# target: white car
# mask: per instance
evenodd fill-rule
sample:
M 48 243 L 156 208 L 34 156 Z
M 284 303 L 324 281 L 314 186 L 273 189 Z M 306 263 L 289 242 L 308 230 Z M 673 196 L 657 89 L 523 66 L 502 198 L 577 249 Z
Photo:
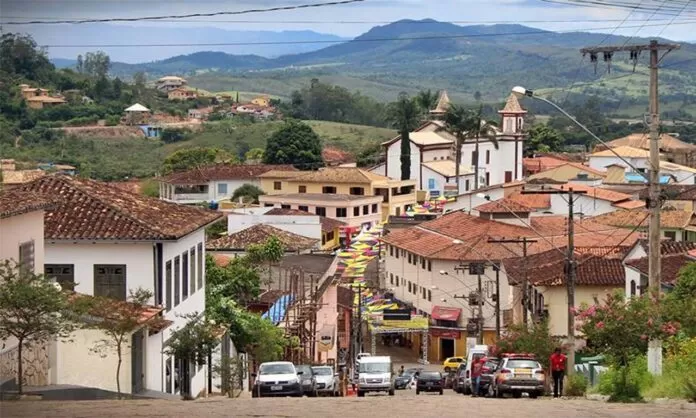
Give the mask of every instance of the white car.
M 303 394 L 301 383 L 294 365 L 290 362 L 282 362 L 272 362 L 262 363 L 259 368 L 258 373 L 252 375 L 255 379 L 252 391 L 252 397 L 285 396 L 292 396 L 301 397 Z
M 331 396 L 338 396 L 339 389 L 338 374 L 334 372 L 333 368 L 330 366 L 316 366 L 312 368 L 316 383 L 316 390 L 318 394 L 327 394 Z

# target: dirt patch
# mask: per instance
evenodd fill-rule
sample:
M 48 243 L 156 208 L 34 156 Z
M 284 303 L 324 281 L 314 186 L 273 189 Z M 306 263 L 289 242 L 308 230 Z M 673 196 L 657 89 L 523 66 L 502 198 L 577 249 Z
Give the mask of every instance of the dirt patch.
M 89 126 L 85 127 L 67 127 L 59 128 L 68 135 L 73 135 L 78 137 L 91 138 L 97 137 L 104 138 L 134 137 L 135 138 L 144 138 L 145 136 L 144 132 L 139 128 L 135 126 Z

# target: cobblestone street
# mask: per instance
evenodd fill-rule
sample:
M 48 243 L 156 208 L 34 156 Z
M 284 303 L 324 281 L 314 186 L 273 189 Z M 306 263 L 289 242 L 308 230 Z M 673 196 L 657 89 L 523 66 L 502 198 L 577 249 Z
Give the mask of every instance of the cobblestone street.
M 533 417 L 576 418 L 611 418 L 615 417 L 652 418 L 695 417 L 696 411 L 693 406 L 679 403 L 667 404 L 608 404 L 596 401 L 581 400 L 525 399 L 497 399 L 473 398 L 446 391 L 444 395 L 418 395 L 409 390 L 397 392 L 395 397 L 375 395 L 364 398 L 291 398 L 269 399 L 234 399 L 214 398 L 188 402 L 156 400 L 128 401 L 98 401 L 64 402 L 32 401 L 8 402 L 0 404 L 0 418 L 26 417 L 79 418 L 96 417 L 104 418 L 115 417 L 207 417 L 336 417 L 349 418 L 414 416 L 423 417 L 460 417 L 465 416 L 519 418 Z

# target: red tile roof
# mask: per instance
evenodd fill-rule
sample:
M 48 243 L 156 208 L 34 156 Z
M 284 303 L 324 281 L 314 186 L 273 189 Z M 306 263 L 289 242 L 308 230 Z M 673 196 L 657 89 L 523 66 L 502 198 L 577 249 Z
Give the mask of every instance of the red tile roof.
M 523 158 L 523 165 L 525 172 L 532 174 L 548 170 L 565 164 L 569 161 L 552 157 L 544 156 L 529 158 Z
M 348 224 L 339 220 L 326 217 L 319 215 L 322 232 L 331 232 L 343 226 Z M 311 213 L 294 209 L 274 208 L 264 214 L 267 215 L 274 215 L 297 216 L 318 216 Z
M 216 251 L 222 251 L 226 250 L 233 251 L 243 251 L 250 245 L 265 243 L 270 237 L 276 237 L 283 245 L 286 251 L 300 251 L 312 249 L 317 246 L 318 240 L 306 237 L 282 230 L 269 225 L 257 224 L 236 232 L 232 234 L 208 241 L 205 247 L 209 250 Z
M 517 192 L 508 196 L 507 199 L 528 207 L 537 210 L 549 209 L 551 206 L 551 196 L 548 194 L 524 194 Z
M 23 191 L 15 189 L 5 190 L 0 191 L 0 219 L 24 214 L 30 212 L 49 209 L 54 204 L 53 200 L 48 197 L 35 193 Z
M 591 198 L 609 201 L 615 203 L 631 199 L 631 195 L 629 195 L 606 189 L 577 184 L 567 184 L 563 185 L 555 185 L 550 187 L 559 190 L 569 190 L 571 187 L 574 191 L 581 192 L 585 191 L 584 195 Z
M 56 201 L 55 206 L 47 210 L 44 219 L 45 239 L 52 240 L 124 240 L 145 241 L 176 240 L 197 230 L 222 217 L 221 213 L 195 207 L 180 205 L 131 193 L 96 181 L 57 174 L 48 176 L 20 186 L 16 190 L 27 191 L 49 196 Z
M 612 212 L 590 218 L 596 222 L 617 227 L 630 227 L 647 228 L 649 223 L 649 210 L 625 210 Z M 694 216 L 693 213 L 680 210 L 672 210 L 666 211 L 662 210 L 660 218 L 661 228 L 682 229 L 688 226 Z
M 293 171 L 299 171 L 291 165 L 277 165 L 255 164 L 246 165 L 240 164 L 234 165 L 222 163 L 180 172 L 176 172 L 158 179 L 166 183 L 180 185 L 205 184 L 211 181 L 228 180 L 235 180 L 254 179 L 260 175 L 272 170 Z
M 530 207 L 518 202 L 518 201 L 506 198 L 503 198 L 498 200 L 485 203 L 474 208 L 476 210 L 482 213 L 528 213 L 534 210 Z
M 613 204 L 613 206 L 618 208 L 630 210 L 641 208 L 645 207 L 645 202 L 640 200 L 627 200 L 629 201 L 625 201 Z
M 661 270 L 661 282 L 667 284 L 674 285 L 678 279 L 681 268 L 695 261 L 688 254 L 683 253 L 679 254 L 662 255 L 660 264 Z M 649 257 L 644 257 L 639 259 L 626 261 L 626 265 L 633 268 L 646 275 L 649 274 Z

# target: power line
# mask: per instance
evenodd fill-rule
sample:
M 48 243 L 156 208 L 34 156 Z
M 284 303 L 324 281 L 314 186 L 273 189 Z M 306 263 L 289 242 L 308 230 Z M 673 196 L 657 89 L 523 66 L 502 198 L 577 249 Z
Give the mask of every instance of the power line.
M 657 4 L 660 0 L 648 0 L 653 4 L 648 4 L 636 6 L 634 2 L 627 1 L 589 0 L 541 0 L 545 2 L 565 5 L 570 6 L 594 8 L 623 9 L 634 9 L 642 11 L 649 12 L 658 10 L 660 15 L 666 15 L 671 16 L 680 14 L 682 7 L 685 3 L 689 6 L 689 0 L 683 1 L 672 1 L 673 5 L 667 7 L 663 7 Z M 684 6 L 684 10 L 688 10 L 696 12 L 696 5 L 693 8 Z
M 312 3 L 288 6 L 280 6 L 269 8 L 250 9 L 239 11 L 222 11 L 207 13 L 199 13 L 180 15 L 149 16 L 129 18 L 109 18 L 87 19 L 65 20 L 37 20 L 25 22 L 8 22 L 3 24 L 9 25 L 20 24 L 24 25 L 29 24 L 33 25 L 48 24 L 72 24 L 95 23 L 118 22 L 153 21 L 168 19 L 181 19 L 201 17 L 208 17 L 230 15 L 237 15 L 292 10 L 315 8 L 342 5 L 363 2 L 367 0 L 339 0 L 335 1 L 320 3 Z
M 252 42 L 232 42 L 210 43 L 184 43 L 162 44 L 73 44 L 53 45 L 49 44 L 40 46 L 47 48 L 116 48 L 123 47 L 127 48 L 144 47 L 183 47 L 204 46 L 208 47 L 219 46 L 240 46 L 263 45 L 283 45 L 306 44 L 337 44 L 349 42 L 393 42 L 419 40 L 456 39 L 479 38 L 488 38 L 508 36 L 513 36 L 536 35 L 554 33 L 569 33 L 585 31 L 591 31 L 612 29 L 614 27 L 600 27 L 598 28 L 589 28 L 555 32 L 544 30 L 525 31 L 504 33 L 489 33 L 458 35 L 439 35 L 414 37 L 388 38 L 359 38 L 348 41 L 340 40 L 318 40 L 296 41 L 274 41 Z M 690 20 L 673 24 L 695 24 L 696 20 Z M 664 24 L 652 24 L 644 26 L 661 26 Z M 625 26 L 624 28 L 637 27 L 635 26 Z

